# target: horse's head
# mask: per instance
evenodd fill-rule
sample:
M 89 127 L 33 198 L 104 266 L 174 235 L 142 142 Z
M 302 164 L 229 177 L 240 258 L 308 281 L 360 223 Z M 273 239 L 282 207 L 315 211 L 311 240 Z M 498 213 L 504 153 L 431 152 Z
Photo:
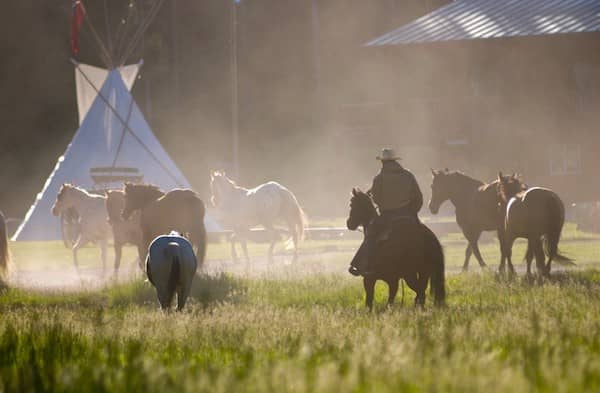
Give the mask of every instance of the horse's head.
M 347 221 L 347 227 L 351 230 L 356 230 L 361 225 L 365 228 L 377 213 L 371 197 L 367 194 L 353 187 L 352 192 L 352 196 L 350 202 L 350 212 Z
M 215 171 L 211 173 L 210 190 L 211 188 L 211 201 L 212 205 L 216 207 L 223 203 L 223 199 L 227 197 L 229 191 L 235 188 L 235 182 L 234 182 L 226 176 L 225 172 Z
M 161 197 L 164 193 L 156 186 L 148 184 L 138 184 L 126 182 L 124 186 L 124 206 L 120 216 L 125 220 L 128 220 L 133 212 L 133 211 L 142 209 L 149 203 Z
M 498 178 L 497 189 L 498 195 L 502 203 L 506 203 L 513 197 L 519 193 L 527 189 L 527 185 L 522 182 L 520 175 L 515 173 L 512 175 L 503 175 L 502 172 L 498 172 Z
M 124 192 L 120 190 L 111 190 L 106 193 L 107 198 L 106 201 L 106 205 L 108 217 L 108 222 L 112 225 L 123 221 L 121 214 L 124 209 L 125 205 L 125 199 Z
M 437 170 L 431 169 L 432 175 L 431 193 L 431 197 L 429 203 L 429 209 L 432 214 L 437 214 L 441 205 L 450 198 L 452 186 L 450 172 L 449 174 L 448 169 L 441 170 Z
M 76 188 L 73 184 L 63 183 L 59 191 L 55 202 L 52 207 L 52 213 L 54 216 L 58 216 L 65 211 L 70 208 L 74 207 L 74 198 L 73 198 Z

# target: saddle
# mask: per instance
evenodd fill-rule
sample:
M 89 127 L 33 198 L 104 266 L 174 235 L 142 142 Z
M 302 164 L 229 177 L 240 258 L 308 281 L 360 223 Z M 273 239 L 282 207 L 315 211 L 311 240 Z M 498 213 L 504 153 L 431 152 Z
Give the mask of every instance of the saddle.
M 382 225 L 379 230 L 375 239 L 377 243 L 384 242 L 390 238 L 391 234 L 395 231 L 401 231 L 410 230 L 410 227 L 414 227 L 418 224 L 413 217 L 409 216 L 397 216 L 390 219 L 387 225 Z

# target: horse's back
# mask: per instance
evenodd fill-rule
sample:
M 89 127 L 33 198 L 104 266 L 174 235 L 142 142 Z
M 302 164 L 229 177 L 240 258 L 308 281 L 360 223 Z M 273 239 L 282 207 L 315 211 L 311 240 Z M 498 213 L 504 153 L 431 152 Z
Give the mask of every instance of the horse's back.
M 533 187 L 518 194 L 509 201 L 506 210 L 506 229 L 518 236 L 537 235 L 545 234 L 548 228 L 558 223 L 562 226 L 564 219 L 564 206 L 562 201 L 558 195 L 553 191 L 547 188 L 539 187 Z
M 471 225 L 475 225 L 478 229 L 485 230 L 494 230 L 498 229 L 499 223 L 497 205 L 497 192 L 494 182 L 480 186 L 475 192 L 472 199 L 468 205 L 469 209 L 468 222 Z

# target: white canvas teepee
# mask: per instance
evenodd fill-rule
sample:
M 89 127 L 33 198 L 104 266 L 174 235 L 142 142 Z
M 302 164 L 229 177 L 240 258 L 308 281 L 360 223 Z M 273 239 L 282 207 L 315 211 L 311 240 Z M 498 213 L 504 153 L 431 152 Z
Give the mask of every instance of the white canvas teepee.
M 129 91 L 140 65 L 106 71 L 103 79 L 101 69 L 89 66 L 77 65 L 79 74 L 77 78 L 78 104 L 80 115 L 80 126 L 65 152 L 58 160 L 56 165 L 14 236 L 12 240 L 23 241 L 58 240 L 62 238 L 59 218 L 51 215 L 51 209 L 61 185 L 68 182 L 89 189 L 95 185 L 90 173 L 90 169 L 99 167 L 110 168 L 122 167 L 129 168 L 137 168 L 143 177 L 144 182 L 155 184 L 166 190 L 181 187 L 190 188 L 189 183 L 171 159 L 151 130 Z M 206 224 L 208 232 L 218 230 L 218 226 L 207 217 Z M 92 96 L 91 104 L 87 104 Z M 101 87 L 94 85 L 99 82 Z

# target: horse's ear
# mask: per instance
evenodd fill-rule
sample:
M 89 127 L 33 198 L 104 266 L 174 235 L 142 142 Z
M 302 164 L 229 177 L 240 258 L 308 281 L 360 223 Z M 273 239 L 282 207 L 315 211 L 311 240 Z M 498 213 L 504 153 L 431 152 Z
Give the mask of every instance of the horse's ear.
M 352 188 L 352 195 L 355 196 L 357 195 L 357 191 L 356 188 Z
M 430 168 L 431 172 L 433 177 L 437 176 L 439 173 L 439 172 L 432 168 Z
M 503 180 L 503 175 L 501 171 L 499 171 L 498 174 L 498 180 L 499 182 L 503 182 L 504 178 Z

